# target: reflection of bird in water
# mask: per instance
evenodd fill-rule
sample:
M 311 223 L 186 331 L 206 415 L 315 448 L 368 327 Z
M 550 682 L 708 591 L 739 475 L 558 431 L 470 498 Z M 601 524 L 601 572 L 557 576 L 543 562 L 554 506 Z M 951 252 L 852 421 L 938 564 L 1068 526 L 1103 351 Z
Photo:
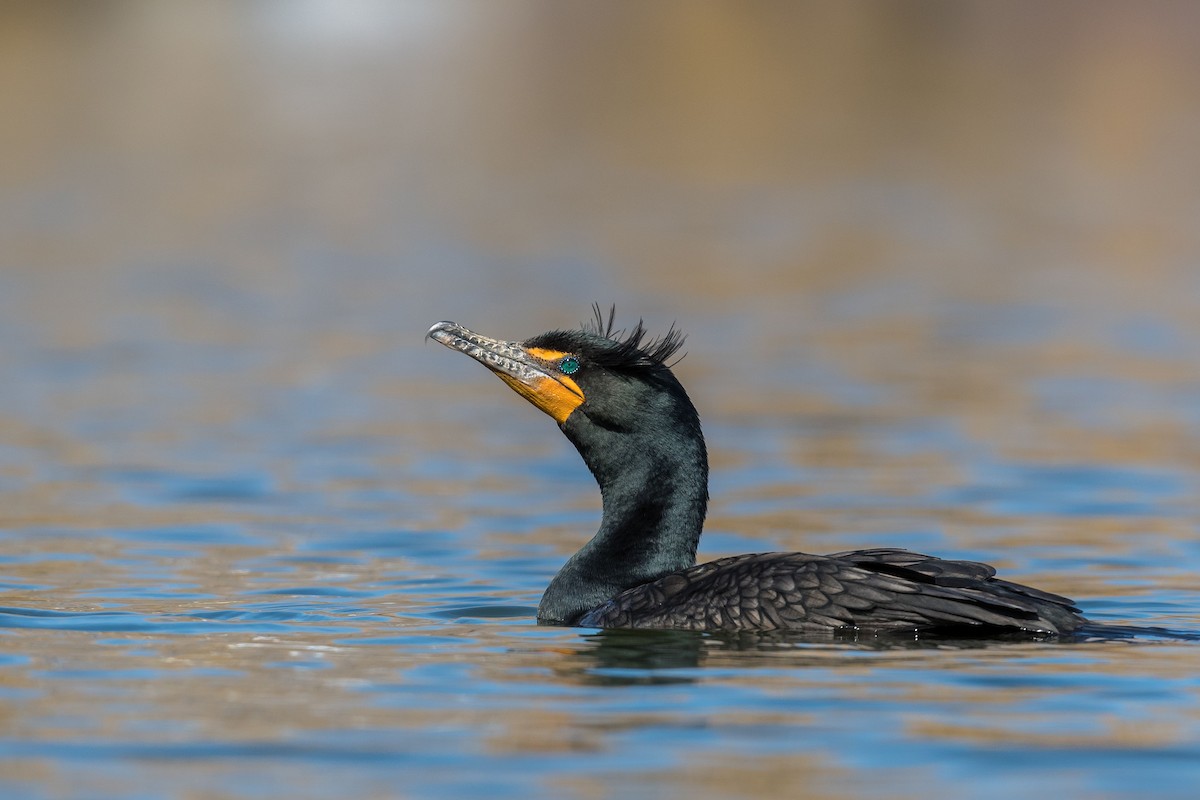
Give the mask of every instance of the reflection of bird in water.
M 613 313 L 605 320 L 597 307 L 595 324 L 580 330 L 546 332 L 520 343 L 489 339 L 448 321 L 432 325 L 428 336 L 483 363 L 515 391 L 554 418 L 586 462 L 602 490 L 603 516 L 599 532 L 554 576 L 539 605 L 540 622 L 603 628 L 665 628 L 695 630 L 918 630 L 986 634 L 1020 631 L 1059 633 L 1073 631 L 1085 623 L 1070 599 L 996 578 L 993 567 L 975 562 L 944 560 L 899 549 L 868 549 L 821 556 L 798 553 L 765 553 L 736 556 L 694 566 L 707 505 L 707 454 L 697 412 L 667 364 L 684 339 L 673 327 L 662 339 L 648 339 L 641 322 L 627 334 L 613 331 Z

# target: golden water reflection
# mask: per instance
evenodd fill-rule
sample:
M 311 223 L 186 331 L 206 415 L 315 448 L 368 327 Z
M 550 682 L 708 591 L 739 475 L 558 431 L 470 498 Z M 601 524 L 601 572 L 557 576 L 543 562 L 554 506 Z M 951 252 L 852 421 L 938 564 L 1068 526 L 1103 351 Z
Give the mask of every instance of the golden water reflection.
M 596 300 L 659 329 L 676 319 L 691 336 L 679 373 L 707 423 L 715 491 L 703 556 L 755 549 L 905 545 L 991 560 L 1012 576 L 1082 599 L 1093 617 L 1195 630 L 1200 424 L 1200 94 L 1200 9 L 1185 3 L 476 3 L 42 3 L 8 3 L 0 39 L 0 574 L 6 620 L 0 668 L 0 794 L 127 796 L 133 792 L 310 796 L 479 796 L 478 765 L 511 794 L 749 796 L 927 795 L 972 774 L 998 796 L 1041 788 L 1070 796 L 1192 791 L 1200 712 L 1192 647 L 1167 641 L 874 649 L 844 642 L 741 649 L 699 638 L 636 644 L 528 624 L 544 581 L 596 523 L 596 492 L 567 442 L 497 382 L 420 341 L 429 324 L 446 317 L 508 339 L 578 322 Z

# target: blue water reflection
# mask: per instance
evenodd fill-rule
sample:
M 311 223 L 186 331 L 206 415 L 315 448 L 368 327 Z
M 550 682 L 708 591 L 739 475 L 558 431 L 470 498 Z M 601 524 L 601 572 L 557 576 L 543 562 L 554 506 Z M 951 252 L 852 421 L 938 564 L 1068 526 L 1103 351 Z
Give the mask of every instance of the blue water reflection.
M 1200 182 L 1194 177 L 1200 13 L 1190 4 L 556 4 L 435 2 L 14 4 L 0 29 L 0 594 L 0 798 L 157 798 L 937 797 L 1190 798 L 1200 779 L 1200 239 Z M 700 555 L 894 546 L 995 563 L 1005 575 L 1075 597 L 1092 620 L 1136 632 L 1040 640 L 776 638 L 556 629 L 534 623 L 548 579 L 597 526 L 600 505 L 593 480 L 555 426 L 474 365 L 421 340 L 430 323 L 448 318 L 507 339 L 578 324 L 595 300 L 660 332 L 674 320 L 690 335 L 678 373 L 702 413 L 712 462 L 710 518 Z

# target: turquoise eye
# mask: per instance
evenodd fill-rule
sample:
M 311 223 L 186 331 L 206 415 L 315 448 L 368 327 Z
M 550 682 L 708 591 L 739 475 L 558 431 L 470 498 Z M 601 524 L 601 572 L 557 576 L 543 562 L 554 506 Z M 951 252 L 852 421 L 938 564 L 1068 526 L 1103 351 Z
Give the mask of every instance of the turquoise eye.
M 566 357 L 559 363 L 559 368 L 562 373 L 567 375 L 571 375 L 577 372 L 580 366 L 578 360 L 573 357 Z

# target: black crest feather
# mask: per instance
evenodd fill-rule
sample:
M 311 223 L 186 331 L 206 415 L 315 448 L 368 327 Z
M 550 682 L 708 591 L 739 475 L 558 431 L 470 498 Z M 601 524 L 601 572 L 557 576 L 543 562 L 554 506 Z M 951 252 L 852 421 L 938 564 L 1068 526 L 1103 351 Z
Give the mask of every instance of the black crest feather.
M 593 319 L 583 324 L 580 329 L 571 331 L 559 330 L 547 332 L 527 341 L 526 345 L 547 347 L 577 354 L 602 367 L 615 370 L 649 370 L 673 367 L 683 356 L 672 360 L 683 346 L 686 337 L 673 323 L 662 337 L 650 337 L 642 319 L 629 331 L 615 328 L 615 306 L 610 307 L 606 315 L 598 303 L 593 305 Z
M 668 363 L 679 351 L 687 338 L 673 323 L 662 337 L 649 337 L 643 321 L 639 319 L 636 325 L 628 331 L 615 328 L 615 305 L 611 305 L 606 316 L 598 303 L 593 303 L 593 321 L 580 326 L 585 332 L 594 334 L 610 341 L 614 346 L 592 354 L 591 359 L 602 366 L 615 369 L 653 368 L 659 366 L 672 367 L 680 361 L 683 356 Z

